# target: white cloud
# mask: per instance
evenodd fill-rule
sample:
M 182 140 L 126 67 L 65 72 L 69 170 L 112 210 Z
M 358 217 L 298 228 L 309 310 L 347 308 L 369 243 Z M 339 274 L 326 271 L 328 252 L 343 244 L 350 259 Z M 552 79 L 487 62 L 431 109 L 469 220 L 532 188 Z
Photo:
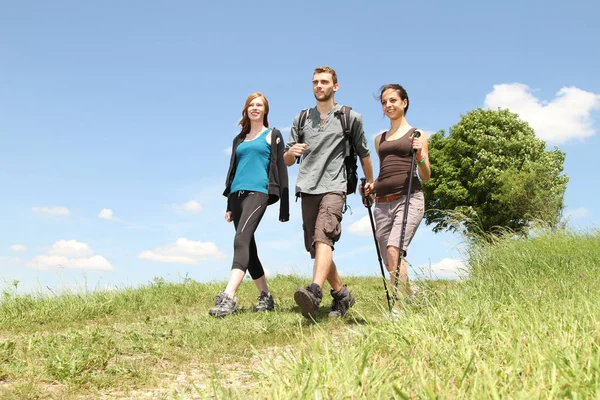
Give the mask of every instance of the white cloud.
M 8 257 L 0 256 L 0 267 L 3 266 L 13 266 L 21 263 L 21 259 L 16 257 Z
M 348 227 L 349 232 L 353 233 L 360 236 L 372 236 L 372 229 L 369 216 L 365 216 L 353 223 Z
M 104 257 L 97 255 L 87 258 L 69 258 L 65 256 L 53 255 L 41 255 L 36 257 L 35 257 L 29 265 L 31 268 L 39 270 L 52 270 L 58 267 L 73 269 L 106 270 L 113 270 L 114 268 Z
M 195 241 L 185 238 L 179 238 L 175 243 L 171 244 L 151 250 L 144 251 L 139 254 L 139 258 L 159 262 L 185 264 L 196 264 L 201 261 L 216 260 L 223 259 L 224 256 L 213 242 L 205 242 Z
M 58 267 L 73 269 L 106 270 L 113 270 L 114 268 L 107 259 L 99 255 L 92 255 L 94 253 L 86 243 L 79 242 L 75 240 L 59 240 L 53 244 L 53 246 L 44 254 L 36 257 L 27 265 L 31 268 L 39 270 L 52 270 Z
M 591 111 L 600 109 L 600 95 L 582 90 L 575 87 L 563 87 L 556 93 L 556 97 L 550 101 L 543 101 L 534 96 L 530 87 L 521 83 L 495 84 L 493 91 L 486 96 L 484 106 L 491 109 L 507 108 L 511 111 L 519 114 L 520 118 L 528 122 L 535 131 L 536 136 L 546 141 L 559 144 L 573 138 L 582 139 L 594 135 L 593 122 L 591 118 Z
M 425 278 L 455 279 L 466 273 L 464 272 L 465 266 L 463 261 L 456 259 L 444 258 L 437 263 L 429 265 L 422 265 L 415 268 L 417 273 L 425 275 Z
M 58 266 L 65 266 L 68 262 L 68 258 L 64 256 L 52 255 L 41 255 L 36 257 L 28 264 L 31 268 L 39 270 L 50 270 L 55 268 Z
M 12 250 L 14 252 L 26 252 L 27 250 L 26 246 L 20 244 L 16 244 L 11 246 L 10 245 L 10 250 Z
M 224 154 L 229 155 L 231 155 L 232 151 L 232 147 L 231 146 L 224 149 Z
M 182 204 L 173 204 L 173 208 L 177 210 L 192 213 L 199 213 L 202 209 L 202 205 L 196 201 L 195 200 L 191 200 L 187 202 Z
M 585 208 L 581 207 L 581 208 L 572 209 L 567 211 L 566 214 L 567 217 L 578 218 L 583 218 L 588 216 L 589 214 L 589 210 Z
M 98 216 L 99 218 L 109 220 L 115 221 L 119 221 L 120 219 L 114 215 L 114 213 L 112 209 L 104 208 L 99 212 Z
M 87 258 L 70 259 L 67 265 L 68 268 L 84 269 L 105 270 L 110 270 L 115 269 L 104 257 L 97 255 Z
M 289 126 L 285 126 L 287 127 L 277 128 L 282 134 L 289 133 L 291 131 L 291 127 Z
M 67 208 L 63 207 L 50 207 L 44 206 L 46 207 L 33 207 L 32 210 L 34 212 L 47 214 L 52 215 L 68 215 L 71 213 L 70 212 Z
M 49 255 L 63 256 L 68 257 L 76 257 L 89 256 L 94 253 L 86 243 L 79 242 L 75 240 L 60 240 L 53 244 L 53 245 L 48 252 Z

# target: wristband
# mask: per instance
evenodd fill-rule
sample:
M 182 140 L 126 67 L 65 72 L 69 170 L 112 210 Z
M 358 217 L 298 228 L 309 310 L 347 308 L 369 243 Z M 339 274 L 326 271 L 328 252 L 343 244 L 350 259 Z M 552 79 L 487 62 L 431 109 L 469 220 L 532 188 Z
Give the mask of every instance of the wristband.
M 416 162 L 417 165 L 420 165 L 426 162 L 427 159 L 424 155 L 423 159 L 420 159 L 422 160 Z

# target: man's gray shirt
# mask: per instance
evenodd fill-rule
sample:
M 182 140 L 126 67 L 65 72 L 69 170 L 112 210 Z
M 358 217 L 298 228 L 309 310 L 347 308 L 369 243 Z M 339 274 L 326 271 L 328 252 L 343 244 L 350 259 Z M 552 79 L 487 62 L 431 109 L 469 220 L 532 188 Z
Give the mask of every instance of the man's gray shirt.
M 303 130 L 304 141 L 307 145 L 300 166 L 296 186 L 296 193 L 300 192 L 310 194 L 321 194 L 331 192 L 346 192 L 346 170 L 344 166 L 344 160 L 346 148 L 343 130 L 340 119 L 336 114 L 341 110 L 341 105 L 337 104 L 329 113 L 325 122 L 321 127 L 320 120 L 320 114 L 316 108 L 310 108 Z M 350 136 L 357 155 L 361 158 L 368 157 L 370 153 L 364 133 L 361 115 L 351 109 L 350 128 Z M 298 142 L 298 128 L 300 114 L 294 118 L 285 152 Z

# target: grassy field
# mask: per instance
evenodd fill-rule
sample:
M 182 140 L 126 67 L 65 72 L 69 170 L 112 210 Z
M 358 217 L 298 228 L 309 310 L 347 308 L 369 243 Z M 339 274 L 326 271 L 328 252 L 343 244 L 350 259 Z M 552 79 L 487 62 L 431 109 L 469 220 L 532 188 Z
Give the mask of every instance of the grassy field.
M 370 398 L 600 398 L 600 235 L 596 232 L 585 234 L 559 232 L 540 234 L 527 240 L 510 238 L 471 247 L 469 256 L 470 280 L 421 282 L 419 298 L 403 305 L 398 319 L 391 319 L 385 309 L 385 296 L 380 278 L 348 277 L 346 281 L 358 300 L 347 319 L 333 320 L 326 317 L 330 300 L 326 295 L 317 323 L 302 319 L 293 301 L 293 290 L 308 281 L 294 276 L 280 276 L 269 281 L 278 308 L 275 313 L 255 314 L 251 310 L 257 299 L 253 283 L 245 281 L 237 297 L 242 312 L 217 321 L 206 314 L 223 283 L 200 284 L 190 280 L 175 284 L 157 280 L 142 288 L 49 297 L 14 295 L 14 288 L 6 288 L 0 305 L 0 399 L 154 398 L 177 399 L 200 398 Z

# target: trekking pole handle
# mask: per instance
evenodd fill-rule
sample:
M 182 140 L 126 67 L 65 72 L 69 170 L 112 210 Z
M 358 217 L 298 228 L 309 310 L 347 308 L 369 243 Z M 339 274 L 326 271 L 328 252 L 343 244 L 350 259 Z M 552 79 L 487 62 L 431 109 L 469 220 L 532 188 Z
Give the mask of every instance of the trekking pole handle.
M 418 131 L 416 129 L 413 133 L 413 139 L 412 137 L 413 142 L 415 138 L 419 138 L 421 135 L 422 134 Z M 411 148 L 409 154 L 415 154 L 415 152 L 413 148 Z M 411 147 L 412 145 L 412 141 L 411 142 Z
M 364 177 L 362 178 L 361 179 L 361 188 L 362 186 L 361 194 L 360 192 L 363 202 L 363 203 L 367 208 L 371 206 L 372 204 L 371 198 L 370 196 L 366 196 L 365 193 L 364 189 L 366 182 L 366 178 Z

